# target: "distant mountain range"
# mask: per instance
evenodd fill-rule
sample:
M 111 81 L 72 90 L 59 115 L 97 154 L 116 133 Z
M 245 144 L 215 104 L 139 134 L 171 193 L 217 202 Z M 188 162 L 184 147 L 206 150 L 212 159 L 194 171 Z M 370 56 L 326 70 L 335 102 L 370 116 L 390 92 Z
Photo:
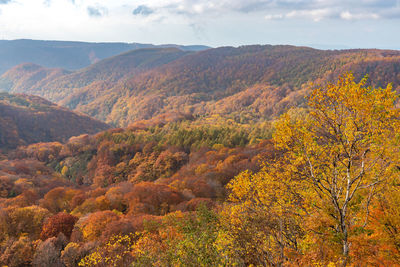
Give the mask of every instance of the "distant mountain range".
M 33 63 L 52 68 L 61 68 L 69 70 L 75 70 L 83 68 L 98 61 L 133 49 L 161 47 L 176 47 L 182 50 L 189 51 L 197 51 L 207 49 L 210 47 L 198 45 L 188 46 L 184 46 L 172 44 L 160 45 L 133 43 L 94 43 L 82 42 L 60 41 L 48 41 L 21 39 L 19 40 L 0 40 L 0 74 L 17 65 L 23 63 Z
M 187 51 L 177 48 L 154 48 L 138 49 L 105 59 L 77 71 L 47 68 L 32 64 L 23 64 L 13 68 L 0 77 L 0 87 L 5 91 L 38 95 L 67 107 L 84 113 L 116 126 L 125 126 L 142 119 L 150 119 L 157 116 L 169 114 L 191 114 L 199 116 L 217 114 L 230 116 L 240 121 L 261 118 L 268 119 L 283 112 L 288 108 L 303 103 L 311 82 L 316 84 L 334 80 L 341 73 L 352 71 L 358 79 L 368 73 L 375 86 L 384 86 L 391 81 L 396 89 L 400 84 L 400 51 L 367 49 L 323 51 L 306 47 L 257 45 L 238 47 L 224 47 L 199 51 Z
M 39 142 L 64 141 L 73 136 L 84 134 L 93 134 L 109 128 L 107 124 L 101 122 L 82 114 L 78 114 L 67 109 L 53 104 L 48 101 L 36 96 L 31 96 L 20 94 L 13 95 L 6 93 L 0 93 L 0 149 L 15 148 L 21 145 L 26 145 Z

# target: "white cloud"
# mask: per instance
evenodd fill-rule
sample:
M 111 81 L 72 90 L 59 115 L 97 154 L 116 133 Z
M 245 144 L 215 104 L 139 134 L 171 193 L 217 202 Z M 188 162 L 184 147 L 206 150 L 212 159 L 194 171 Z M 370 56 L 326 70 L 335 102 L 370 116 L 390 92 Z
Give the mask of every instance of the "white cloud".
M 235 13 L 250 14 L 248 13 L 260 14 L 267 20 L 275 20 L 299 18 L 304 19 L 310 19 L 315 21 L 319 21 L 327 18 L 334 19 L 352 20 L 375 19 L 384 18 L 383 14 L 392 14 L 391 10 L 400 6 L 400 0 L 244 0 L 154 0 L 147 0 L 140 3 L 161 13 L 174 14 L 190 17 L 205 16 L 203 17 L 214 16 L 224 16 Z M 397 16 L 391 16 L 392 18 Z
M 348 11 L 345 11 L 340 13 L 340 18 L 347 20 L 352 20 L 369 19 L 378 19 L 381 17 L 377 14 L 373 13 L 352 13 Z
M 291 18 L 300 18 L 311 19 L 315 21 L 319 21 L 325 18 L 331 17 L 334 16 L 334 12 L 330 9 L 314 9 L 312 10 L 308 10 L 292 11 L 285 15 L 287 16 L 284 17 Z
M 280 20 L 285 18 L 285 15 L 283 14 L 268 14 L 270 15 L 266 15 L 263 17 L 267 20 Z

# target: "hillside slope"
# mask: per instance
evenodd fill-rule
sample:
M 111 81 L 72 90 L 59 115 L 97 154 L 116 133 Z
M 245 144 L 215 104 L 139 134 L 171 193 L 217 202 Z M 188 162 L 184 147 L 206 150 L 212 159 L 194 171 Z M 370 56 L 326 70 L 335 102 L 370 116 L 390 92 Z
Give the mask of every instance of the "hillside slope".
M 146 49 L 139 49 L 130 51 L 98 62 L 78 71 L 72 72 L 59 69 L 52 69 L 29 63 L 25 63 L 17 66 L 8 71 L 0 77 L 0 89 L 14 93 L 24 93 L 38 95 L 55 102 L 57 102 L 69 97 L 75 92 L 86 91 L 85 87 L 94 88 L 95 93 L 99 94 L 102 87 L 105 88 L 113 87 L 115 83 L 122 80 L 126 77 L 132 77 L 139 73 L 161 65 L 166 64 L 190 53 L 176 48 L 150 48 Z
M 368 50 L 323 51 L 303 47 L 281 46 L 247 46 L 236 48 L 228 47 L 208 50 L 185 56 L 175 61 L 140 74 L 133 77 L 123 84 L 118 84 L 106 95 L 101 96 L 92 102 L 79 105 L 77 109 L 100 119 L 120 125 L 127 125 L 134 121 L 142 119 L 148 119 L 161 114 L 174 112 L 191 113 L 196 115 L 225 114 L 242 120 L 249 116 L 267 118 L 281 113 L 290 106 L 299 104 L 303 102 L 310 82 L 321 83 L 334 80 L 339 74 L 349 71 L 353 71 L 358 79 L 366 74 L 370 76 L 376 86 L 384 86 L 389 82 L 393 82 L 396 88 L 400 83 L 400 52 L 392 51 Z M 63 102 L 67 106 L 71 105 L 67 102 Z
M 40 142 L 59 141 L 66 141 L 69 137 L 80 135 L 85 133 L 92 134 L 109 128 L 108 125 L 84 115 L 78 114 L 56 105 L 36 96 L 20 95 L 13 95 L 5 93 L 0 93 L 0 150 L 5 149 L 14 148 L 18 146 Z
M 115 125 L 125 126 L 137 120 L 148 119 L 164 114 L 178 113 L 199 115 L 224 114 L 241 121 L 251 119 L 266 119 L 281 113 L 289 107 L 301 104 L 310 87 L 309 83 L 322 83 L 334 80 L 339 74 L 350 71 L 354 72 L 357 80 L 368 73 L 375 86 L 384 86 L 389 82 L 394 82 L 395 89 L 400 83 L 400 52 L 385 50 L 344 50 L 324 51 L 305 47 L 259 45 L 255 46 L 224 47 L 192 53 L 171 49 L 143 49 L 120 55 L 100 62 L 80 71 L 38 79 L 36 84 L 27 86 L 26 75 L 12 74 L 21 72 L 17 67 L 2 76 L 0 84 L 14 92 L 26 92 L 39 95 L 62 105 Z M 54 70 L 46 73 L 54 73 Z

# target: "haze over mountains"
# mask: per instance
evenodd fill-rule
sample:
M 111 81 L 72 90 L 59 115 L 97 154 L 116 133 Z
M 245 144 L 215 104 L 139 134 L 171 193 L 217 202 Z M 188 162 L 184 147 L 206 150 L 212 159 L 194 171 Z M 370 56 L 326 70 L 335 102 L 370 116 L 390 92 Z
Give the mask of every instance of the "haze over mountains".
M 116 126 L 125 126 L 138 120 L 147 119 L 164 114 L 179 113 L 199 115 L 224 114 L 239 120 L 267 118 L 281 113 L 289 107 L 304 102 L 305 89 L 310 82 L 324 82 L 333 80 L 340 74 L 352 70 L 358 79 L 368 73 L 375 86 L 385 86 L 390 80 L 396 88 L 400 82 L 399 72 L 400 68 L 400 52 L 387 50 L 342 50 L 326 51 L 303 47 L 266 45 L 262 46 L 224 47 L 195 52 L 174 48 L 164 48 L 138 49 L 105 59 L 77 71 L 47 68 L 33 64 L 24 64 L 17 66 L 3 74 L 0 79 L 0 88 L 11 93 L 24 93 L 38 95 L 72 109 L 79 111 Z
M 157 47 L 178 47 L 183 50 L 194 51 L 206 49 L 209 47 L 199 45 L 187 46 L 176 45 L 172 44 L 160 45 L 133 43 L 94 43 L 66 41 L 47 41 L 37 40 L 21 39 L 19 40 L 0 40 L 0 74 L 17 65 L 23 63 L 33 63 L 48 67 L 56 67 L 71 70 L 83 68 L 102 59 L 110 57 L 133 49 Z

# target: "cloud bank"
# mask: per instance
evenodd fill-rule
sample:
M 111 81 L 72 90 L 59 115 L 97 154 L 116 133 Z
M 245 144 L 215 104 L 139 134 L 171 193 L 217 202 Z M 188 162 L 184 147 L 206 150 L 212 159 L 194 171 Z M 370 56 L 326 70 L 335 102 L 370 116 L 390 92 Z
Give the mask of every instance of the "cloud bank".
M 387 19 L 400 18 L 400 1 L 396 0 L 245 0 L 229 0 L 212 1 L 210 0 L 186 0 L 178 1 L 171 0 L 167 1 L 146 1 L 147 5 L 141 7 L 150 10 L 166 11 L 173 14 L 192 16 L 210 15 L 213 16 L 217 15 L 222 16 L 232 13 L 240 13 L 247 14 L 252 13 L 257 14 L 264 13 L 265 19 L 308 19 L 316 21 L 324 19 L 358 20 L 369 19 Z M 140 14 L 140 9 L 136 11 Z
M 20 38 L 95 41 L 118 41 L 160 43 L 204 44 L 212 46 L 262 43 L 281 44 L 339 44 L 335 47 L 375 47 L 394 46 L 400 43 L 400 37 L 397 33 L 400 26 L 400 0 L 114 0 L 110 1 L 88 0 L 0 0 L 0 39 L 15 39 Z

